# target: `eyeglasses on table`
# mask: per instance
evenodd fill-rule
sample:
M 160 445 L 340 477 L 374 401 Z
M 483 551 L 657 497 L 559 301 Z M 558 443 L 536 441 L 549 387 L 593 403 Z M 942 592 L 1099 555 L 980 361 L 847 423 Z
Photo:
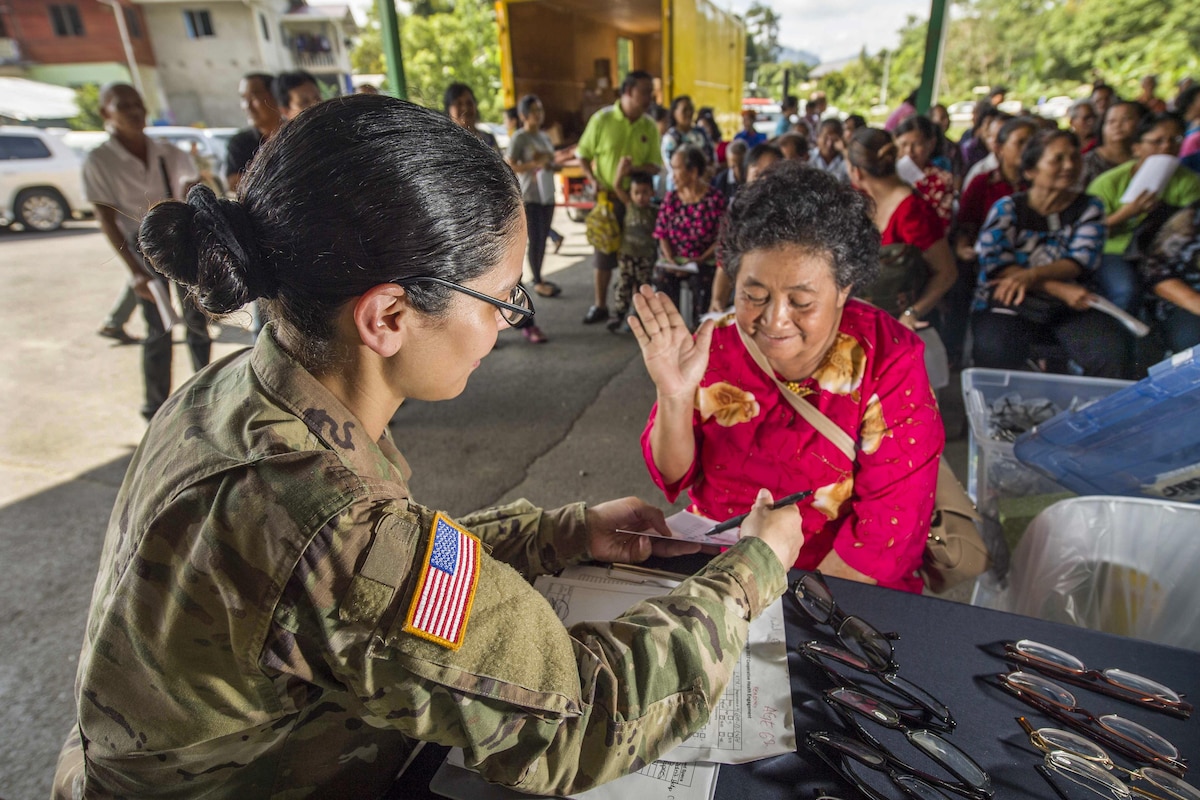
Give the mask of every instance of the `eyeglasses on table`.
M 885 756 L 891 765 L 900 773 L 914 777 L 941 790 L 980 800 L 991 797 L 993 793 L 990 778 L 984 769 L 968 754 L 937 732 L 905 725 L 898 712 L 882 699 L 863 691 L 845 686 L 824 691 L 823 700 L 860 740 Z M 924 756 L 952 778 L 941 777 L 913 764 L 906 751 L 904 757 L 866 728 L 861 720 L 867 720 L 885 729 L 901 734 L 913 750 L 913 755 Z
M 873 669 L 896 671 L 898 667 L 894 660 L 893 641 L 900 637 L 895 633 L 883 633 L 859 617 L 845 614 L 838 606 L 821 573 L 814 571 L 806 573 L 791 586 L 791 594 L 805 613 L 814 621 L 831 627 L 842 644 L 853 653 L 865 659 Z
M 1050 773 L 1059 775 L 1098 794 L 1123 800 L 1136 795 L 1154 800 L 1200 800 L 1200 789 L 1170 773 L 1154 767 L 1141 767 L 1131 770 L 1115 763 L 1109 753 L 1093 741 L 1070 731 L 1047 727 L 1035 729 L 1025 717 L 1018 717 L 1017 722 L 1027 734 L 1031 743 L 1046 755 L 1042 766 Z M 1126 785 L 1113 774 L 1116 770 L 1130 779 L 1144 781 L 1154 788 L 1149 790 L 1133 785 Z M 1058 794 L 1062 794 L 1053 781 L 1048 781 Z
M 994 676 L 998 686 L 1044 714 L 1135 762 L 1156 766 L 1178 776 L 1186 774 L 1187 764 L 1173 744 L 1157 733 L 1135 722 L 1113 714 L 1098 716 L 1079 706 L 1073 694 L 1065 688 L 1036 673 L 1018 671 Z
M 835 731 L 813 731 L 805 735 L 806 746 L 844 780 L 868 800 L 895 800 L 872 784 L 872 774 L 876 774 L 889 782 L 891 786 L 900 789 L 905 796 L 917 800 L 951 800 L 952 796 L 917 776 L 897 770 L 883 752 L 854 738 Z M 817 800 L 837 796 L 824 793 Z
M 947 705 L 917 684 L 902 677 L 896 671 L 875 668 L 864 658 L 842 647 L 817 641 L 810 641 L 799 645 L 797 650 L 803 657 L 820 668 L 834 685 L 862 689 L 863 685 L 861 678 L 851 678 L 845 672 L 852 671 L 875 680 L 879 684 L 870 686 L 871 691 L 878 692 L 882 698 L 897 710 L 901 717 L 910 724 L 950 732 L 957 723 Z
M 1134 703 L 1184 719 L 1189 718 L 1194 707 L 1183 699 L 1183 695 L 1152 679 L 1116 668 L 1097 670 L 1087 668 L 1081 660 L 1066 651 L 1028 639 L 1004 643 L 1005 658 L 1062 681 L 1118 699 Z

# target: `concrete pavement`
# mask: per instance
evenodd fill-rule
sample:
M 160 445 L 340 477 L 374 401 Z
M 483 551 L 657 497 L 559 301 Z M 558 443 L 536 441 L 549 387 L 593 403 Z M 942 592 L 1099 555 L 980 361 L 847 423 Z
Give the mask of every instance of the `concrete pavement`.
M 136 411 L 141 401 L 140 347 L 116 346 L 95 333 L 121 286 L 123 270 L 93 223 L 76 223 L 56 235 L 21 234 L 0 230 L 0 332 L 8 346 L 0 350 L 0 398 L 7 409 L 0 427 L 0 606 L 8 611 L 0 619 L 0 730 L 6 731 L 0 753 L 0 799 L 36 800 L 47 796 L 57 751 L 73 720 L 72 691 L 76 661 L 106 522 L 130 457 L 145 428 Z M 591 299 L 592 274 L 582 227 L 558 214 L 554 226 L 569 237 L 560 255 L 548 257 L 547 271 L 564 289 L 559 298 L 536 298 L 539 322 L 551 341 L 531 346 L 516 332 L 506 332 L 459 399 L 444 403 L 405 403 L 393 421 L 392 432 L 414 470 L 412 491 L 423 503 L 459 513 L 522 496 L 547 507 L 575 500 L 598 501 L 633 493 L 665 506 L 645 472 L 638 439 L 654 395 L 633 339 L 579 323 Z M 218 358 L 249 343 L 244 313 L 221 326 L 213 357 Z M 185 346 L 175 347 L 175 380 L 179 385 L 190 372 Z M 142 330 L 137 315 L 130 332 Z

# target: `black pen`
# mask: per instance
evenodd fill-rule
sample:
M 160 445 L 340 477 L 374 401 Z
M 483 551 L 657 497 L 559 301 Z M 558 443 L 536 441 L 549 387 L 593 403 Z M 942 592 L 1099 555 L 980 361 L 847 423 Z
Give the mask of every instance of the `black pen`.
M 712 536 L 739 526 L 749 516 L 749 512 L 729 519 L 716 525 L 704 534 L 706 536 Z M 806 490 L 782 498 L 769 506 L 772 510 L 799 502 L 813 494 L 813 490 Z

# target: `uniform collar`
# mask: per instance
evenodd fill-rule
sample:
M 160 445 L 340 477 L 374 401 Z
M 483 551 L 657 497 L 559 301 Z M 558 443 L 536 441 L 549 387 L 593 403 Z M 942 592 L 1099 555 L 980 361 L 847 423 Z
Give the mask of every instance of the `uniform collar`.
M 313 435 L 329 449 L 337 453 L 360 475 L 370 475 L 386 481 L 398 481 L 406 486 L 411 474 L 411 469 L 392 441 L 388 430 L 377 440 L 371 441 L 365 432 L 363 424 L 307 370 L 280 347 L 274 336 L 275 323 L 268 323 L 261 332 L 251 354 L 251 367 L 266 389 L 274 396 L 274 400 L 304 422 Z

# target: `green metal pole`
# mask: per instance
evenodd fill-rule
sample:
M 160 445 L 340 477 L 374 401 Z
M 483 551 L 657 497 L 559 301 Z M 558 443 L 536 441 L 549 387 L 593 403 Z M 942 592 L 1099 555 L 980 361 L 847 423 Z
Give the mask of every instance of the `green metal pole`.
M 937 84 L 940 77 L 946 29 L 948 4 L 947 0 L 932 0 L 925 49 L 925 54 L 920 87 L 918 91 L 917 104 L 918 113 L 927 115 L 935 100 Z
M 399 32 L 398 18 L 394 0 L 378 0 L 378 7 L 380 12 L 381 36 L 387 69 L 388 80 L 395 96 L 401 99 L 408 100 Z

